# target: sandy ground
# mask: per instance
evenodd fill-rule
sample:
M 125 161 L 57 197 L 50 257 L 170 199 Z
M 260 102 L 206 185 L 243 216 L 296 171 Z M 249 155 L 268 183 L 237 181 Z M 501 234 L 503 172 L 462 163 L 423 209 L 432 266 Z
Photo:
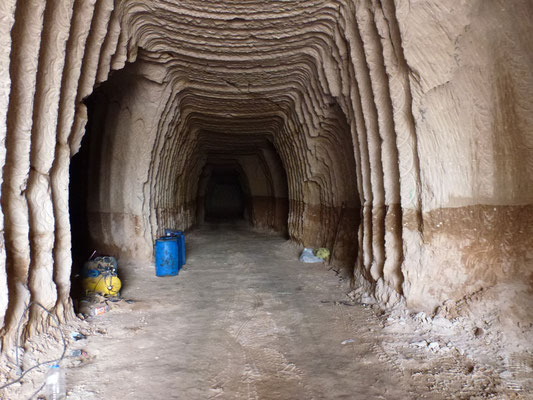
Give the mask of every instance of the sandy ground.
M 67 369 L 69 399 L 187 399 L 484 399 L 533 399 L 533 357 L 529 354 L 516 354 L 508 359 L 496 355 L 487 334 L 479 330 L 469 334 L 464 327 L 444 319 L 429 319 L 423 315 L 411 315 L 404 311 L 384 311 L 356 291 L 324 264 L 304 264 L 297 261 L 299 249 L 278 236 L 254 232 L 242 226 L 218 224 L 198 229 L 187 236 L 188 262 L 176 277 L 156 278 L 153 265 L 129 264 L 118 267 L 124 285 L 122 296 L 135 302 L 112 304 L 109 313 L 75 324 L 69 329 L 76 329 L 87 335 L 87 339 L 69 343 L 68 355 L 78 348 L 87 351 L 87 356 L 68 357 L 62 363 Z M 8 399 L 27 399 L 42 382 L 44 368 L 3 394 Z

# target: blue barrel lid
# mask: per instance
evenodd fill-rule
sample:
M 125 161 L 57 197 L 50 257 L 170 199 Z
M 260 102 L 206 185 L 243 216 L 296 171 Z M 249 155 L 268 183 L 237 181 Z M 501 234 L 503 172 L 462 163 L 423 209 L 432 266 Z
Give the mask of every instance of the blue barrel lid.
M 174 236 L 165 236 L 161 237 L 155 240 L 158 241 L 167 241 L 178 240 L 178 238 Z

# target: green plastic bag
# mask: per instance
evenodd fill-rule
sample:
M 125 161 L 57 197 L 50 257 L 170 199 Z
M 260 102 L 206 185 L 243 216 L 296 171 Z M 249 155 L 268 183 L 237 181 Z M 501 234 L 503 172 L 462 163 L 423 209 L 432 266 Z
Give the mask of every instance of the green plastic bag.
M 315 250 L 315 256 L 320 258 L 324 260 L 327 260 L 330 256 L 330 252 L 328 249 L 324 248 L 319 248 Z

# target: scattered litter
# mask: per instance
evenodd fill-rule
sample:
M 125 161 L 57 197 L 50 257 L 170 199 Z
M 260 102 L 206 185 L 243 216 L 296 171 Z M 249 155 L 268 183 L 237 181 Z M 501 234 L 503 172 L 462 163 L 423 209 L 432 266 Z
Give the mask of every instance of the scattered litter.
M 85 299 L 80 300 L 79 305 L 79 312 L 85 316 L 97 316 L 109 312 L 110 308 L 107 302 L 107 299 L 100 295 L 96 293 L 91 293 Z
M 86 336 L 78 332 L 74 331 L 70 333 L 70 335 L 73 340 L 76 341 L 82 340 L 86 339 Z
M 88 354 L 84 350 L 78 349 L 80 350 L 73 350 L 71 353 L 71 357 L 82 357 L 87 358 Z
M 46 399 L 66 399 L 66 383 L 65 370 L 58 365 L 60 364 L 54 364 L 48 369 L 45 380 L 44 389 Z
M 109 311 L 109 308 L 106 304 L 105 306 L 95 307 L 92 310 L 92 311 L 91 315 L 95 316 L 104 314 L 105 313 Z
M 350 343 L 354 343 L 356 341 L 353 339 L 349 339 L 345 340 L 340 344 L 345 345 Z
M 299 261 L 306 263 L 318 263 L 323 262 L 323 259 L 322 259 L 318 257 L 313 254 L 313 249 L 311 248 L 304 248 L 300 256 Z

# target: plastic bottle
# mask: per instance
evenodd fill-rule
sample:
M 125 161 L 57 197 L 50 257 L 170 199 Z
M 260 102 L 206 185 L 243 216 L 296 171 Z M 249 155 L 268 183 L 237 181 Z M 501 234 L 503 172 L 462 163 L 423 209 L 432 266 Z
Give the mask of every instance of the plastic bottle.
M 65 371 L 56 364 L 51 366 L 47 373 L 46 377 L 45 386 L 45 395 L 47 400 L 62 400 L 66 399 L 66 384 Z

